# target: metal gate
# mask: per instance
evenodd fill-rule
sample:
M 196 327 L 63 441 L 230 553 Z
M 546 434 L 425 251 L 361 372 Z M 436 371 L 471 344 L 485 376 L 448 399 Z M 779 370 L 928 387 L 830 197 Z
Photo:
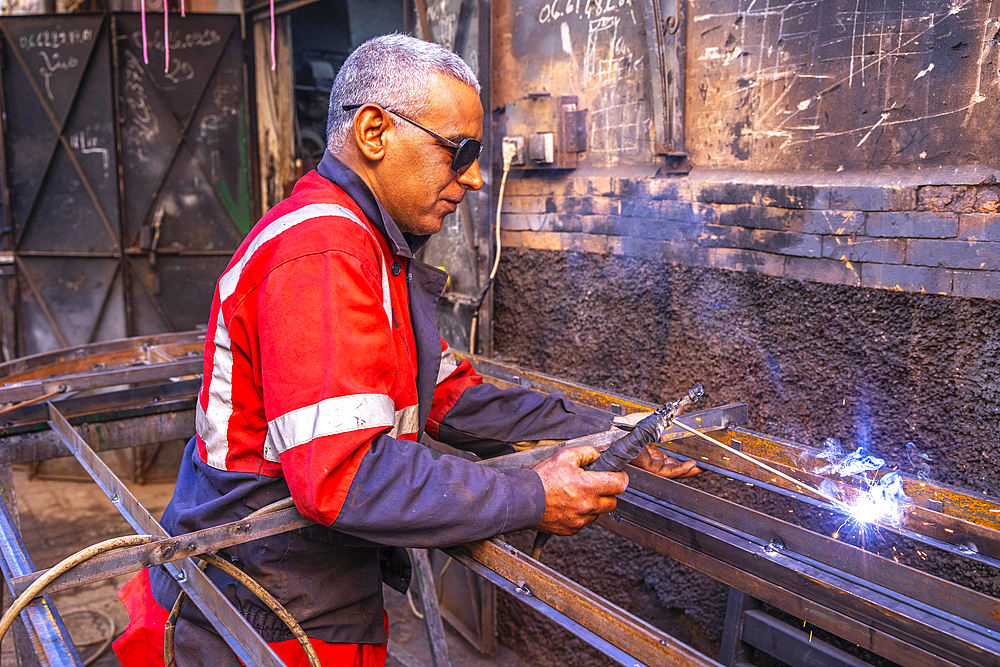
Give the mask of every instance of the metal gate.
M 191 329 L 207 322 L 215 282 L 250 225 L 246 93 L 238 16 L 197 14 L 170 17 L 169 63 L 166 67 L 161 13 L 147 30 L 145 46 L 139 14 L 8 17 L 0 19 L 3 38 L 2 103 L 6 113 L 5 142 L 7 207 L 4 245 L 17 289 L 8 291 L 16 334 L 16 355 L 132 335 Z M 4 322 L 10 339 L 11 322 Z

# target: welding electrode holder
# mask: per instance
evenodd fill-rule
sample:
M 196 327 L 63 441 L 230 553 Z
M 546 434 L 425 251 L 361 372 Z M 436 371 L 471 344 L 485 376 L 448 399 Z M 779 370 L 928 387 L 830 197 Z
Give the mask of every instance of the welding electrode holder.
M 648 444 L 659 441 L 675 417 L 686 407 L 695 403 L 704 395 L 704 388 L 699 382 L 692 386 L 687 395 L 676 401 L 666 403 L 644 418 L 631 428 L 631 432 L 616 441 L 595 461 L 585 468 L 588 472 L 618 472 L 623 470 Z M 534 540 L 531 557 L 537 560 L 550 534 L 539 531 Z

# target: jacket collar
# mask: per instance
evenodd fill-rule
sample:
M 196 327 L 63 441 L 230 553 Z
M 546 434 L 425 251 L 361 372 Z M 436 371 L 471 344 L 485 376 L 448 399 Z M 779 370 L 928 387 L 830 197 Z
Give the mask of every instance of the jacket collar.
M 361 209 L 365 215 L 385 237 L 390 249 L 394 254 L 411 259 L 414 253 L 429 239 L 431 235 L 418 235 L 401 232 L 398 227 L 359 175 L 327 150 L 317 168 L 316 172 L 342 189 Z

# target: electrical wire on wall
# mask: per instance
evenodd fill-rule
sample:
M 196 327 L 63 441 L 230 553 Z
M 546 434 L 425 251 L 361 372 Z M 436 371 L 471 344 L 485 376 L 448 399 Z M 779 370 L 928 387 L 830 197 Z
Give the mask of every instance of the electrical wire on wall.
M 502 148 L 503 170 L 498 196 L 495 226 L 495 235 L 496 251 L 494 261 L 488 278 L 483 288 L 475 300 L 473 305 L 469 344 L 469 352 L 475 354 L 476 339 L 479 315 L 483 301 L 493 282 L 498 269 L 502 249 L 501 242 L 501 217 L 503 198 L 506 180 L 517 152 L 516 146 L 505 142 Z

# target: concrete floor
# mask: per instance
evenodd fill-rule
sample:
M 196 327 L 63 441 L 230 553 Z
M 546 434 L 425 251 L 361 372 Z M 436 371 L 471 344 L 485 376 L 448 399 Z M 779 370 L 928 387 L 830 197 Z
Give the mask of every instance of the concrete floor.
M 82 548 L 103 540 L 134 533 L 93 482 L 28 479 L 27 471 L 15 469 L 15 489 L 23 539 L 37 569 L 49 567 Z M 117 598 L 117 592 L 129 577 L 121 576 L 90 585 L 56 593 L 53 599 L 84 660 L 94 653 L 110 629 L 109 619 L 114 621 L 116 638 L 129 623 L 124 607 Z M 390 638 L 404 651 L 424 665 L 430 665 L 429 645 L 423 623 L 413 615 L 404 596 L 385 587 L 386 607 L 390 621 Z M 446 625 L 447 640 L 453 664 L 474 667 L 528 667 L 509 649 L 501 646 L 494 656 L 482 656 Z M 173 482 L 156 482 L 143 485 L 129 484 L 130 489 L 140 502 L 156 516 L 160 516 L 173 492 Z M 44 470 L 47 474 L 74 475 L 84 473 L 74 462 L 60 462 L 46 462 Z M 0 667 L 16 666 L 12 636 L 4 639 L 0 656 Z M 97 667 L 121 667 L 109 648 L 93 665 Z M 401 664 L 391 659 L 387 662 L 390 667 Z M 154 476 L 167 477 L 163 472 L 154 472 Z M 124 469 L 128 461 L 118 461 Z

